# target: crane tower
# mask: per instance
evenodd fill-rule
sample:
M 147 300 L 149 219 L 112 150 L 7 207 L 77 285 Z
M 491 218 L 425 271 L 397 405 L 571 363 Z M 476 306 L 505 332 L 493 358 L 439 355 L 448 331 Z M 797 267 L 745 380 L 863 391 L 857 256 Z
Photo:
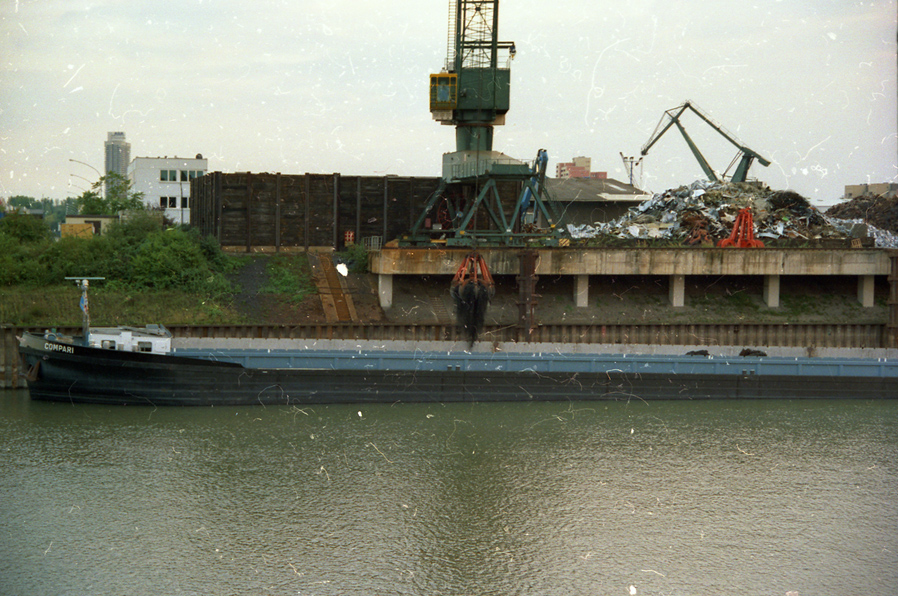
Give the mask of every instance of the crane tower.
M 512 163 L 512 158 L 493 151 L 493 126 L 504 124 L 510 101 L 510 62 L 515 54 L 514 42 L 500 42 L 498 36 L 499 0 L 451 0 L 447 58 L 442 73 L 430 75 L 430 110 L 434 119 L 442 124 L 456 126 L 456 152 L 443 155 L 443 178 L 449 181 L 482 173 L 498 162 Z

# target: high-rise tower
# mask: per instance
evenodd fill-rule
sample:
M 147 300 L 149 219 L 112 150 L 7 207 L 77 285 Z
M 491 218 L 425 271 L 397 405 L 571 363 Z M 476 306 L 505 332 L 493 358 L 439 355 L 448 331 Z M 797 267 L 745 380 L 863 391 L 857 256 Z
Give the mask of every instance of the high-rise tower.
M 130 144 L 125 141 L 125 132 L 108 132 L 105 147 L 105 174 L 116 173 L 127 179 L 128 170 L 128 166 L 130 162 Z
M 127 174 L 127 168 L 130 161 L 130 144 L 125 141 L 125 132 L 109 132 L 107 135 L 107 140 L 105 144 L 105 168 L 106 174 L 113 172 L 125 177 Z

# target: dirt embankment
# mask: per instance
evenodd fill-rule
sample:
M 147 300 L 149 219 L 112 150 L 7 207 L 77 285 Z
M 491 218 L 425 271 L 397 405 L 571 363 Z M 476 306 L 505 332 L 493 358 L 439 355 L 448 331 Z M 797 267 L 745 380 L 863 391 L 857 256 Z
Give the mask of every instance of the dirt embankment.
M 237 289 L 233 299 L 232 306 L 239 318 L 247 324 L 270 325 L 296 325 L 323 324 L 329 322 L 322 301 L 322 294 L 314 292 L 300 299 L 295 295 L 270 291 L 270 275 L 267 267 L 268 257 L 258 256 L 248 260 L 245 264 L 231 275 L 230 279 Z M 383 321 L 385 317 L 373 288 L 376 287 L 376 279 L 367 274 L 354 274 L 350 273 L 344 283 L 348 295 L 352 298 L 359 323 L 370 323 Z M 308 272 L 312 282 L 317 282 L 315 269 L 311 268 Z
M 658 277 L 620 276 L 591 280 L 588 307 L 575 307 L 573 282 L 568 276 L 540 277 L 536 290 L 536 321 L 540 324 L 671 324 L 818 323 L 849 322 L 859 324 L 881 324 L 888 320 L 887 304 L 888 285 L 878 279 L 876 305 L 872 308 L 863 308 L 857 300 L 857 280 L 853 278 L 812 277 L 782 279 L 781 306 L 770 310 L 763 301 L 763 280 L 755 277 L 694 277 L 687 280 L 686 305 L 680 309 L 669 306 L 668 279 Z M 354 303 L 359 323 L 388 322 L 406 324 L 455 324 L 455 307 L 449 292 L 449 278 L 440 276 L 395 276 L 392 307 L 384 310 L 379 306 L 376 275 L 349 273 L 344 284 Z M 320 294 L 313 294 L 298 302 L 288 295 L 262 292 L 268 279 L 263 260 L 259 257 L 236 273 L 234 278 L 241 288 L 234 300 L 235 308 L 249 324 L 294 325 L 327 323 Z M 487 325 L 514 325 L 519 318 L 518 293 L 514 278 L 497 279 L 497 290 L 485 316 Z

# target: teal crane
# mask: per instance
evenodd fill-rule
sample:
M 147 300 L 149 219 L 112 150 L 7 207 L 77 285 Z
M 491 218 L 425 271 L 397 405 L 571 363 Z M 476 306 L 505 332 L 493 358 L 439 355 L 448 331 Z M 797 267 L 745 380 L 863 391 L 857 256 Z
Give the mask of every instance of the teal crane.
M 549 202 L 545 182 L 547 153 L 540 149 L 532 166 L 493 149 L 493 131 L 495 126 L 504 124 L 510 105 L 510 64 L 516 53 L 515 43 L 498 40 L 499 0 L 450 0 L 448 48 L 446 61 L 440 73 L 430 75 L 429 102 L 433 119 L 441 124 L 455 127 L 455 150 L 442 155 L 442 178 L 436 191 L 430 196 L 408 234 L 400 239 L 401 245 L 498 246 L 522 246 L 531 241 L 539 240 L 556 245 L 563 233 L 558 227 L 554 204 Z M 519 191 L 517 199 L 511 194 Z
M 755 160 L 762 165 L 766 167 L 770 165 L 770 161 L 745 145 L 713 120 L 690 101 L 686 101 L 684 104 L 666 111 L 659 122 L 650 138 L 643 146 L 641 150 L 641 156 L 646 156 L 651 148 L 661 137 L 668 130 L 673 126 L 677 127 L 708 179 L 712 181 L 721 181 L 721 177 L 711 167 L 685 129 L 680 121 L 681 117 L 688 109 L 708 124 L 728 141 L 740 150 L 727 169 L 727 172 L 738 159 L 738 163 L 729 181 L 734 182 L 743 182 L 747 179 L 749 168 Z
M 492 152 L 493 126 L 504 124 L 510 101 L 510 62 L 516 54 L 515 43 L 498 41 L 499 0 L 450 0 L 450 26 L 447 56 L 443 72 L 430 76 L 430 109 L 435 120 L 456 127 L 456 151 Z

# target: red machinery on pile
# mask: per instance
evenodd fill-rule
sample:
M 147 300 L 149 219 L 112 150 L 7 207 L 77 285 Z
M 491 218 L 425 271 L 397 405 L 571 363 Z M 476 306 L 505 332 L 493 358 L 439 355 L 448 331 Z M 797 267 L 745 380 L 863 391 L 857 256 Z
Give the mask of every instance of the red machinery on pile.
M 743 208 L 738 213 L 731 235 L 727 238 L 719 241 L 717 245 L 719 247 L 753 248 L 765 246 L 762 241 L 755 239 L 754 234 L 753 216 L 750 208 Z
M 482 256 L 475 251 L 468 254 L 457 271 L 451 283 L 450 292 L 454 300 L 459 323 L 464 329 L 467 338 L 472 346 L 484 324 L 486 311 L 490 301 L 495 292 L 495 283 Z

